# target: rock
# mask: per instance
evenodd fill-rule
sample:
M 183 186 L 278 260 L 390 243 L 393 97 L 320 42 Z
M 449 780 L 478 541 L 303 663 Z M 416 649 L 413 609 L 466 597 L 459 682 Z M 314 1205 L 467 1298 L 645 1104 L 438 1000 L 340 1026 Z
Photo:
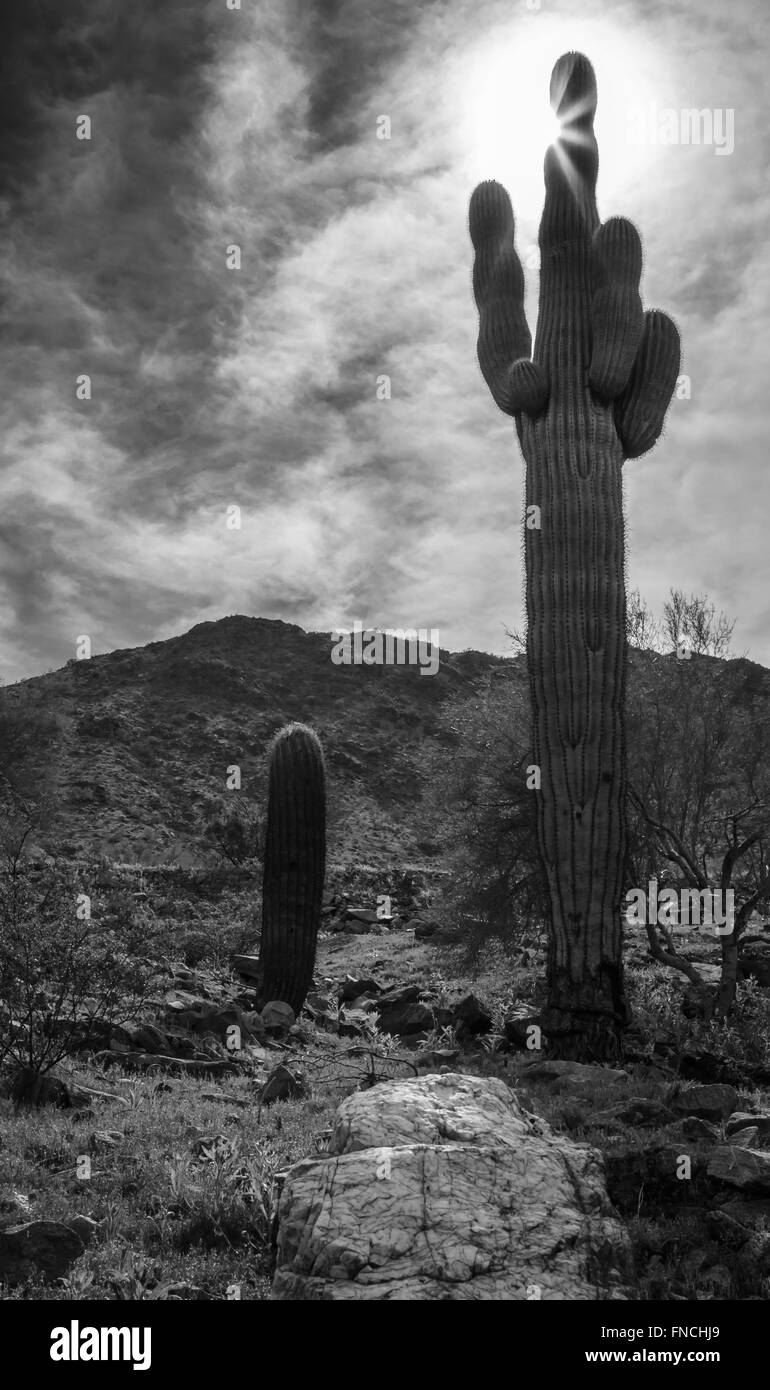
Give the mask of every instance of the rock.
M 526 1006 L 520 1006 L 511 1011 L 503 1021 L 503 1030 L 506 1038 L 513 1047 L 525 1050 L 531 1053 L 540 1050 L 529 1047 L 530 1041 L 534 1041 L 538 1035 L 531 1031 L 535 1028 L 541 1029 L 540 1015 Z
M 730 1115 L 726 1123 L 725 1130 L 727 1137 L 733 1137 L 741 1130 L 748 1127 L 756 1128 L 761 1138 L 770 1137 L 770 1115 L 762 1114 L 758 1115 L 737 1111 Z
M 620 1102 L 606 1109 L 593 1114 L 585 1113 L 583 1123 L 590 1126 L 615 1127 L 618 1123 L 635 1127 L 662 1127 L 670 1123 L 674 1118 L 672 1112 L 661 1102 L 651 1098 L 635 1097 Z
M 522 1064 L 520 1079 L 525 1084 L 532 1080 L 551 1084 L 556 1092 L 562 1092 L 585 1086 L 593 1087 L 603 1084 L 627 1083 L 630 1075 L 623 1070 L 601 1065 L 567 1060 L 534 1060 Z
M 68 1220 L 66 1224 L 82 1241 L 84 1246 L 88 1246 L 93 1238 L 99 1231 L 101 1227 L 101 1223 L 93 1218 L 83 1215 L 77 1215 Z
M 162 1054 L 166 1055 L 173 1051 L 167 1034 L 151 1024 L 143 1023 L 127 1029 L 128 1035 L 131 1047 L 143 1053 Z M 177 1021 L 182 1022 L 184 1014 L 180 1012 L 177 1016 Z
M 215 1296 L 201 1287 L 183 1282 L 172 1282 L 160 1285 L 148 1292 L 145 1296 L 148 1300 L 157 1301 L 211 1301 Z
M 766 1223 L 770 1223 L 770 1198 L 757 1198 L 746 1200 L 736 1197 L 732 1197 L 717 1210 L 727 1215 L 750 1231 L 755 1228 L 760 1226 L 764 1229 Z
M 268 1105 L 279 1100 L 300 1099 L 307 1095 L 307 1088 L 300 1074 L 283 1064 L 278 1064 L 273 1068 L 260 1092 L 259 1099 L 259 1105 Z
M 364 1300 L 369 1301 L 526 1300 L 535 1294 L 545 1299 L 623 1299 L 631 1297 L 628 1237 L 608 1201 L 599 1154 L 586 1147 L 578 1147 L 523 1112 L 512 1092 L 500 1080 L 448 1074 L 384 1083 L 348 1097 L 338 1109 L 327 1156 L 303 1160 L 287 1172 L 278 1207 L 277 1263 L 272 1298 L 278 1300 Z
M 375 929 L 374 924 L 355 918 L 345 920 L 343 928 L 346 934 L 351 934 L 360 935 L 367 934 Z
M 361 979 L 348 975 L 339 988 L 339 1003 L 356 1000 L 362 995 L 380 995 L 384 989 L 375 980 L 368 978 Z
M 303 1006 L 303 1011 L 308 1014 L 318 1027 L 325 1028 L 336 1028 L 338 1019 L 338 1010 L 331 1000 L 317 993 L 312 993 L 307 996 Z
M 444 1071 L 451 1070 L 451 1065 L 456 1061 L 460 1054 L 460 1048 L 437 1048 L 419 1052 L 415 1060 L 419 1067 L 428 1071 Z
M 736 1090 L 732 1086 L 722 1083 L 715 1083 L 710 1085 L 696 1086 L 683 1090 L 671 1100 L 670 1105 L 677 1114 L 695 1116 L 704 1120 L 719 1121 L 725 1119 L 735 1110 L 737 1099 Z
M 289 1004 L 279 1000 L 272 1000 L 265 1004 L 261 1011 L 260 1017 L 266 1031 L 270 1036 L 279 1036 L 286 1033 L 294 1025 L 296 1018 L 294 1011 Z
M 384 991 L 378 997 L 377 1008 L 381 1032 L 403 1036 L 409 1036 L 430 1030 L 433 1026 L 433 1011 L 419 1000 L 420 992 L 419 986 L 413 985 Z
M 644 1195 L 645 1210 L 656 1210 L 659 1204 L 680 1203 L 683 1185 L 681 1160 L 684 1154 L 690 1159 L 692 1177 L 697 1178 L 704 1168 L 705 1161 L 700 1155 L 672 1140 L 669 1131 L 664 1138 L 645 1147 L 625 1145 L 605 1150 L 604 1157 L 608 1192 L 612 1200 L 622 1212 L 635 1214 L 639 1211 L 640 1192 Z
M 708 1175 L 747 1192 L 770 1192 L 770 1153 L 750 1149 L 737 1145 L 731 1146 L 726 1145 L 718 1147 L 711 1157 L 708 1167 Z
M 248 979 L 260 980 L 261 975 L 259 964 L 259 956 L 252 954 L 245 954 L 235 953 L 232 958 L 233 969 L 241 976 Z
M 16 1106 L 33 1106 L 54 1105 L 60 1108 L 84 1110 L 89 1109 L 89 1098 L 87 1093 L 68 1083 L 50 1071 L 39 1076 L 33 1069 L 25 1067 L 17 1071 L 11 1079 L 10 1094 Z
M 749 1238 L 749 1232 L 743 1224 L 733 1216 L 729 1214 L 726 1208 L 709 1211 L 706 1216 L 706 1227 L 710 1235 L 724 1247 L 730 1249 L 740 1249 Z
M 681 1078 L 706 1083 L 715 1082 L 740 1083 L 740 1076 L 735 1066 L 722 1058 L 704 1048 L 693 1046 L 682 1051 L 679 1061 L 678 1071 Z
M 732 1144 L 752 1149 L 758 1149 L 762 1147 L 762 1142 L 757 1127 L 752 1126 L 742 1128 L 729 1137 Z
M 113 1149 L 119 1146 L 124 1141 L 125 1136 L 121 1131 L 113 1130 L 99 1130 L 91 1133 L 88 1140 L 88 1147 L 91 1152 L 103 1151 Z
M 721 1138 L 721 1131 L 719 1126 L 694 1116 L 685 1116 L 669 1126 L 668 1133 L 671 1138 L 681 1137 L 682 1140 L 689 1142 L 713 1142 Z
M 68 1225 L 60 1222 L 40 1220 L 5 1228 L 0 1231 L 0 1281 L 13 1286 L 35 1276 L 51 1281 L 63 1276 L 69 1267 L 84 1251 L 85 1247 L 81 1236 Z
M 236 1036 L 232 1030 L 239 1029 L 242 1040 L 263 1035 L 264 1031 L 260 1015 L 252 1013 L 247 1015 L 237 1006 L 216 1006 L 206 1001 L 200 1001 L 196 1006 L 177 1013 L 176 1018 L 177 1023 L 196 1036 L 213 1036 L 226 1045 L 229 1039 Z
M 452 1005 L 452 1021 L 460 1036 L 464 1033 L 473 1036 L 487 1033 L 491 1031 L 493 1024 L 492 1016 L 488 1009 L 476 996 L 471 993 L 463 997 L 456 1005 Z
M 392 915 L 379 916 L 376 910 L 356 908 L 348 908 L 346 912 L 346 917 L 348 921 L 353 920 L 370 925 L 375 925 L 381 922 L 388 923 L 392 921 Z
M 424 919 L 414 919 L 407 923 L 407 930 L 412 929 L 416 939 L 421 940 L 425 940 L 433 938 L 440 939 L 444 939 L 446 935 L 446 931 L 442 924 L 436 920 L 431 918 Z

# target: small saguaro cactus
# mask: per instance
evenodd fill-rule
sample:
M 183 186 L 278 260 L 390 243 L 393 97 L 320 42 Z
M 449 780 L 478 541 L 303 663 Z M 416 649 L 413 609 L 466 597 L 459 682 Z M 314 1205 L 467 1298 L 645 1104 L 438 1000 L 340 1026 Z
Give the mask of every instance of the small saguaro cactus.
M 280 730 L 270 748 L 267 816 L 265 835 L 260 956 L 260 993 L 264 1002 L 278 999 L 289 1004 L 297 1015 L 304 1003 L 313 975 L 324 888 L 326 819 L 324 759 L 321 744 L 313 729 L 295 722 Z
M 541 259 L 539 309 L 534 356 L 524 310 L 524 274 L 514 247 L 514 217 L 508 193 L 494 180 L 478 185 L 470 202 L 470 231 L 475 253 L 473 284 L 479 314 L 478 359 L 494 400 L 514 420 L 526 466 L 525 544 L 528 664 L 533 721 L 534 762 L 539 770 L 538 841 L 550 899 L 548 991 L 544 1028 L 550 1048 L 564 1057 L 614 1058 L 622 1054 L 622 1030 L 628 1018 L 623 986 L 621 909 L 626 842 L 624 710 L 626 655 L 622 463 L 645 453 L 658 440 L 679 373 L 680 346 L 677 328 L 663 312 L 643 312 L 639 292 L 642 258 L 639 234 L 629 221 L 615 216 L 600 226 L 595 199 L 598 153 L 593 127 L 597 96 L 593 67 L 582 54 L 569 53 L 558 59 L 551 77 L 551 101 L 563 131 L 545 155 L 545 202 L 539 232 Z

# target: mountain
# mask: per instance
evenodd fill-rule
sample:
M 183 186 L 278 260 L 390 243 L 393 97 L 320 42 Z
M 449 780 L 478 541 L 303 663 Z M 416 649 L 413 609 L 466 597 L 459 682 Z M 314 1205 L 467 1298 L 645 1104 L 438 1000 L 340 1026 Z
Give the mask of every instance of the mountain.
M 279 621 L 234 616 L 199 624 L 179 637 L 68 663 L 62 669 L 0 689 L 0 772 L 10 769 L 20 786 L 46 786 L 52 811 L 37 840 L 47 851 L 80 859 L 92 851 L 121 862 L 207 864 L 216 856 L 203 831 L 214 802 L 227 797 L 228 767 L 240 767 L 242 799 L 256 808 L 265 807 L 266 748 L 276 729 L 295 719 L 313 725 L 323 742 L 328 769 L 330 862 L 381 865 L 439 863 L 440 846 L 432 840 L 423 797 L 435 758 L 450 759 L 458 737 L 443 723 L 450 704 L 461 729 L 464 712 L 510 683 L 520 697 L 527 692 L 525 661 L 476 652 L 442 653 L 436 675 L 421 675 L 417 665 L 335 665 L 330 658 L 335 638 Z M 770 672 L 744 658 L 726 663 L 703 656 L 693 661 L 733 669 L 733 702 L 743 704 L 770 693 Z M 651 700 L 662 668 L 677 658 L 631 649 L 629 685 Z
M 68 663 L 64 668 L 0 690 L 0 721 L 24 720 L 13 758 L 22 782 L 47 781 L 53 811 L 38 841 L 48 851 L 80 858 L 92 850 L 120 861 L 210 863 L 213 852 L 202 834 L 208 808 L 214 798 L 226 797 L 227 767 L 240 767 L 242 799 L 263 806 L 266 790 L 265 751 L 271 737 L 285 722 L 298 719 L 315 727 L 323 743 L 329 774 L 329 858 L 379 864 L 396 856 L 403 862 L 420 863 L 431 850 L 420 809 L 429 752 L 453 741 L 440 727 L 441 710 L 451 697 L 475 698 L 479 685 L 524 663 L 477 652 L 441 653 L 436 675 L 421 675 L 417 665 L 334 665 L 330 657 L 335 638 L 279 621 L 235 616 L 196 625 L 181 637 Z

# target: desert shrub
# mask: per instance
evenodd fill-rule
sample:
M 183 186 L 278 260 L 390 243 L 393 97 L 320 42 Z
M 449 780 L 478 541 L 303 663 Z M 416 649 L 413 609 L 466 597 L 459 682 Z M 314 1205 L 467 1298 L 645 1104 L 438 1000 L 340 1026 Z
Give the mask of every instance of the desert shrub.
M 25 857 L 23 840 L 7 849 L 0 868 L 0 1060 L 24 1077 L 26 1095 L 38 1094 L 40 1079 L 65 1057 L 92 1045 L 103 1046 L 105 1024 L 125 1022 L 136 1016 L 144 1000 L 157 959 L 155 924 L 150 910 L 121 887 L 100 895 L 93 887 L 99 874 L 52 861 L 35 861 Z

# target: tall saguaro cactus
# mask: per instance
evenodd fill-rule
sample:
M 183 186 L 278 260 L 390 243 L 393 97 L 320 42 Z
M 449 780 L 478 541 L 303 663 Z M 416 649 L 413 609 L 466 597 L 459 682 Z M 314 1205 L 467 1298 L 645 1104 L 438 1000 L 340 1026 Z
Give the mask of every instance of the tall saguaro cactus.
M 538 837 L 550 902 L 547 1006 L 543 1023 L 551 1048 L 564 1057 L 619 1057 L 627 1014 L 623 987 L 621 906 L 626 842 L 624 708 L 626 657 L 622 463 L 645 453 L 659 437 L 680 369 L 679 332 L 666 314 L 642 311 L 639 289 L 642 260 L 639 234 L 627 219 L 612 218 L 600 226 L 595 199 L 599 155 L 592 126 L 597 102 L 594 71 L 584 55 L 571 53 L 559 58 L 551 76 L 551 103 L 562 123 L 562 134 L 545 154 L 545 200 L 539 234 L 541 258 L 539 311 L 534 356 L 523 306 L 524 276 L 514 245 L 514 217 L 508 193 L 494 180 L 478 185 L 470 202 L 470 232 L 475 251 L 474 291 L 479 313 L 478 358 L 496 405 L 514 418 L 526 468 L 527 653 L 533 720 L 534 760 L 539 768 Z
M 261 994 L 264 1000 L 282 1000 L 299 1013 L 312 980 L 321 913 L 325 870 L 325 770 L 321 745 L 315 733 L 305 725 L 294 723 L 283 728 L 274 739 L 270 752 L 267 821 L 265 836 L 260 957 Z

